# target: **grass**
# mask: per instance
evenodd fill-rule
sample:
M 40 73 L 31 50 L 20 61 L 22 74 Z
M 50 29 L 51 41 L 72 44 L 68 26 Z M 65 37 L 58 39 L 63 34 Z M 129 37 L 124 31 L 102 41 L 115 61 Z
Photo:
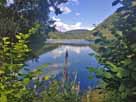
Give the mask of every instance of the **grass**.
M 103 90 L 99 89 L 95 89 L 91 91 L 90 91 L 85 95 L 82 97 L 82 102 L 104 102 L 104 99 L 105 95 Z

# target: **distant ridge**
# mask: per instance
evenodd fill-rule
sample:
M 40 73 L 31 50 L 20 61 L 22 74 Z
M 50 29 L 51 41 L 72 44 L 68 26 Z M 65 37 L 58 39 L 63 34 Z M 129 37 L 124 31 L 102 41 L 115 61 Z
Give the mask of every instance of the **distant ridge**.
M 76 29 L 78 30 L 73 30 L 65 32 L 50 32 L 49 34 L 49 38 L 54 39 L 90 39 L 91 37 L 90 30 L 82 29 Z
M 90 31 L 91 30 L 81 29 L 73 30 L 65 32 L 52 32 L 49 37 L 56 39 L 75 39 L 73 38 L 78 39 L 83 39 L 92 40 L 96 38 L 96 36 L 100 35 L 100 34 L 106 39 L 112 39 L 113 37 L 112 33 L 112 29 L 114 28 L 116 29 L 114 24 L 116 24 L 116 22 L 119 22 L 121 18 L 122 17 L 124 12 L 125 12 L 127 11 L 123 8 L 122 8 L 120 9 L 119 9 L 113 14 L 103 21 L 103 22 L 96 26 L 96 28 Z
M 68 32 L 68 34 L 71 33 L 85 33 L 90 31 L 91 30 L 81 29 L 77 29 L 75 30 L 71 30 L 63 33 L 67 34 Z

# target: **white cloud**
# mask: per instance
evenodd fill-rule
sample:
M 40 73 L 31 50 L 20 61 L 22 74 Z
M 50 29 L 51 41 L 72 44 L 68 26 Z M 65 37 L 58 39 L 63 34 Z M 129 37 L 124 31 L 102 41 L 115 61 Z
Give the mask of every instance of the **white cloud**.
M 61 9 L 59 10 L 63 11 L 64 14 L 68 14 L 72 12 L 70 8 L 66 6 L 63 6 L 59 8 Z
M 58 9 L 59 7 L 60 9 L 63 13 L 64 14 L 68 14 L 72 12 L 72 10 L 70 8 L 63 4 L 58 5 Z
M 78 12 L 74 14 L 77 16 L 79 16 L 82 15 Z
M 51 7 L 53 6 L 49 7 L 49 9 L 52 13 L 53 12 L 55 11 L 53 7 Z
M 57 22 L 60 22 L 61 20 L 61 19 L 54 17 L 51 18 Z
M 84 47 L 77 47 L 77 48 L 70 46 L 63 46 L 59 48 L 52 51 L 51 52 L 52 55 L 55 59 L 65 54 L 67 52 L 65 51 L 73 52 L 77 54 L 80 54 L 83 50 L 84 52 Z M 89 47 L 86 47 L 87 50 L 89 50 Z M 60 41 L 59 39 L 58 41 Z M 57 41 L 57 40 L 56 39 L 56 41 Z M 62 47 L 63 47 L 63 48 L 62 49 Z
M 68 0 L 77 4 L 79 4 L 79 0 Z
M 58 6 L 59 9 L 60 7 L 60 9 L 63 13 L 64 14 L 68 14 L 72 12 L 72 11 L 69 7 L 65 6 L 63 5 L 65 4 L 62 4 Z M 49 10 L 52 12 L 55 12 L 55 10 L 52 6 L 50 8 L 49 6 Z
M 57 21 L 53 24 L 56 25 L 56 29 L 59 31 L 64 32 L 72 30 L 80 29 L 84 29 L 91 30 L 95 27 L 90 27 L 82 26 L 82 23 L 81 22 L 77 22 L 74 24 L 67 24 L 61 21 L 61 19 L 54 17 L 53 16 L 53 20 Z

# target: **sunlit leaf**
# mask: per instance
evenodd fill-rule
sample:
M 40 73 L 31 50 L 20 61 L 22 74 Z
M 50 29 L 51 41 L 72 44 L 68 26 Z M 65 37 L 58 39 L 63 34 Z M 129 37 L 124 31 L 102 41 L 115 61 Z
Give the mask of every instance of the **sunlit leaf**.
M 37 67 L 37 69 L 41 69 L 49 67 L 48 66 L 48 64 L 44 64 L 42 65 Z
M 105 72 L 104 75 L 104 77 L 108 79 L 112 78 L 112 74 L 108 72 Z
M 28 78 L 24 78 L 23 81 L 24 84 L 27 85 L 28 85 L 28 84 L 30 81 L 30 79 Z
M 2 94 L 0 97 L 0 102 L 9 102 L 7 100 L 7 96 Z
M 44 79 L 44 80 L 48 81 L 46 80 L 49 80 L 49 76 L 45 76 Z

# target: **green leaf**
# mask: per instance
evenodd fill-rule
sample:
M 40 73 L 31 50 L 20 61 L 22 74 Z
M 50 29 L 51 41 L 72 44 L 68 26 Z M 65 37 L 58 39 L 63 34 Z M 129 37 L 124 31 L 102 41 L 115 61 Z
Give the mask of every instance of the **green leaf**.
M 89 68 L 89 72 L 96 72 L 96 68 Z
M 102 76 L 104 73 L 104 71 L 101 67 L 100 69 L 96 69 L 96 75 L 98 76 Z
M 121 79 L 122 78 L 125 76 L 126 76 L 126 75 L 125 71 L 121 68 L 119 69 L 117 70 L 119 70 L 116 75 L 117 77 Z
M 2 94 L 0 98 L 0 102 L 9 102 L 7 100 L 7 96 Z
M 27 39 L 31 36 L 29 34 L 25 34 L 24 37 L 24 39 Z
M 121 79 L 122 78 L 124 77 L 122 75 L 119 71 L 116 75 L 117 77 Z
M 5 73 L 3 69 L 2 71 L 0 68 L 0 75 Z
M 4 36 L 3 41 L 5 41 L 9 40 L 9 37 L 5 37 Z
M 121 94 L 121 98 L 124 99 L 127 97 L 127 92 L 122 92 Z
M 111 71 L 116 72 L 118 72 L 118 67 L 110 62 L 108 61 L 106 61 L 106 65 L 108 65 L 110 67 Z
M 44 76 L 44 80 L 47 80 L 45 81 L 49 80 L 49 76 Z
M 112 78 L 112 74 L 108 72 L 104 72 L 104 77 L 108 79 L 111 79 Z
M 48 66 L 48 64 L 44 64 L 42 65 L 37 67 L 37 69 L 41 69 L 49 67 Z
M 88 77 L 90 78 L 88 79 L 93 80 L 94 78 L 94 76 L 92 75 Z
M 125 87 L 122 83 L 119 88 L 119 92 L 124 92 L 125 91 Z
M 24 78 L 23 82 L 25 85 L 29 85 L 27 84 L 31 81 L 30 80 L 29 78 Z
M 16 35 L 16 36 L 17 39 L 21 39 L 21 36 L 20 35 Z

